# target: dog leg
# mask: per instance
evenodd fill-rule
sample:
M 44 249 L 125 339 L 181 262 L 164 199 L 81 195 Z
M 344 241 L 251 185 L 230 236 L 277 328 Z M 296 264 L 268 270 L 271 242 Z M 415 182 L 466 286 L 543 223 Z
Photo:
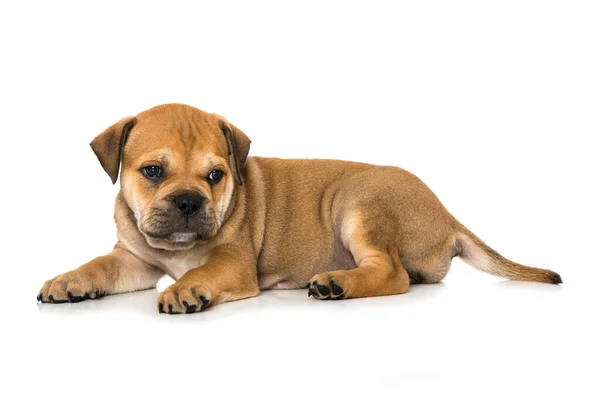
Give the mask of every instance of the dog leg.
M 157 303 L 159 312 L 172 314 L 189 313 L 203 311 L 210 305 L 257 296 L 259 291 L 258 279 L 256 269 L 256 261 L 247 255 L 252 252 L 228 248 L 221 248 L 214 252 L 206 263 L 200 267 L 190 270 L 172 285 L 158 295 Z
M 98 257 L 75 270 L 60 275 L 45 282 L 38 295 L 37 300 L 46 303 L 55 303 L 78 302 L 83 300 L 100 298 L 105 295 L 135 291 L 153 288 L 164 274 L 161 270 L 142 261 L 128 251 L 122 248 L 117 244 L 111 253 L 104 256 Z
M 310 295 L 318 299 L 331 299 L 335 300 L 347 298 L 378 296 L 405 293 L 409 287 L 409 276 L 398 259 L 394 260 L 392 256 L 383 251 L 374 248 L 369 250 L 369 255 L 362 258 L 356 269 L 333 271 L 316 275 L 310 280 L 307 286 Z
M 373 230 L 365 230 L 356 214 L 343 224 L 342 231 L 342 242 L 351 253 L 357 265 L 356 269 L 333 271 L 316 275 L 306 284 L 310 295 L 318 299 L 338 299 L 377 296 L 405 293 L 409 289 L 410 281 L 408 273 L 402 265 L 399 258 L 397 249 L 388 243 L 384 243 L 385 238 L 393 237 L 383 234 L 379 230 L 377 234 L 372 234 Z

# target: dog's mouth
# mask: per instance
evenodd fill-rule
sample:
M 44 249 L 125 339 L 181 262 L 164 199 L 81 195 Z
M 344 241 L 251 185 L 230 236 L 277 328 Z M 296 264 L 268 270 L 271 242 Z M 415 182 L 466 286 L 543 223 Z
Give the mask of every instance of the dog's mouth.
M 186 227 L 181 227 L 183 228 L 176 229 L 170 232 L 155 232 L 147 230 L 140 229 L 144 234 L 150 238 L 154 239 L 158 239 L 170 242 L 177 243 L 189 243 L 193 242 L 197 240 L 201 240 L 205 239 L 202 234 Z
M 148 244 L 152 247 L 157 249 L 173 251 L 183 251 L 188 250 L 195 246 L 199 241 L 203 240 L 203 236 L 196 232 L 194 232 L 188 229 L 178 229 L 177 231 L 166 234 L 157 234 L 157 233 L 140 230 L 144 235 Z
M 191 248 L 200 242 L 208 240 L 216 233 L 215 225 L 206 225 L 198 226 L 193 229 L 185 225 L 174 228 L 160 230 L 144 229 L 144 227 L 139 227 L 139 229 L 144 235 L 148 244 L 152 247 L 167 250 L 186 250 Z
M 187 231 L 184 231 L 180 232 L 176 232 L 172 233 L 164 238 L 165 240 L 176 243 L 190 243 L 195 241 L 197 240 L 199 235 L 195 232 Z
M 143 215 L 137 225 L 140 232 L 143 233 L 149 245 L 156 248 L 172 250 L 177 250 L 188 249 L 194 246 L 199 242 L 208 240 L 215 235 L 219 228 L 216 219 L 211 216 L 207 211 L 201 211 L 192 216 L 185 216 L 178 210 L 153 208 Z

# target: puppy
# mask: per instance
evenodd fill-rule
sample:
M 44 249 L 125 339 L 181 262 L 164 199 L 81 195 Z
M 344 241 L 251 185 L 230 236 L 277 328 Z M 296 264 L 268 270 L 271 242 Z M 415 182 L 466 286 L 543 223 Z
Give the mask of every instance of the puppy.
M 561 277 L 552 271 L 524 266 L 508 260 L 489 247 L 455 219 L 426 185 L 410 173 L 399 168 L 330 160 L 287 160 L 271 158 L 247 157 L 251 141 L 244 133 L 219 115 L 207 113 L 187 105 L 168 104 L 155 107 L 136 116 L 124 118 L 97 136 L 91 143 L 91 147 L 114 184 L 120 176 L 120 191 L 116 198 L 115 213 L 118 240 L 112 252 L 46 282 L 38 295 L 38 301 L 49 303 L 75 302 L 107 295 L 153 288 L 165 273 L 177 281 L 157 296 L 158 311 L 172 314 L 198 312 L 211 305 L 256 296 L 261 290 L 307 288 L 310 297 L 334 300 L 406 293 L 411 284 L 440 282 L 448 272 L 452 258 L 458 256 L 476 268 L 503 278 L 559 284 Z

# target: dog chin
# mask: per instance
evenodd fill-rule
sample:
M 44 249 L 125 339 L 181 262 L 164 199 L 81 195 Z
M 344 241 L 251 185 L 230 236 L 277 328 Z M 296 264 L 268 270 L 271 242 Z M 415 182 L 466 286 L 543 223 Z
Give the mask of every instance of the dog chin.
M 175 232 L 163 238 L 154 237 L 144 234 L 147 242 L 151 247 L 164 250 L 178 251 L 191 249 L 197 242 L 198 237 L 198 233 L 188 232 Z
M 188 243 L 192 242 L 196 240 L 198 236 L 198 234 L 194 232 L 176 232 L 167 236 L 166 240 L 171 242 L 178 243 Z

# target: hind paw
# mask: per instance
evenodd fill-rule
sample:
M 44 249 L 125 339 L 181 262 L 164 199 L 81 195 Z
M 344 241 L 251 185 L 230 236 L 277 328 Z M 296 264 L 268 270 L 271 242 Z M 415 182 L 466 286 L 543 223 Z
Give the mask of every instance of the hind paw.
M 340 282 L 340 280 L 328 274 L 320 274 L 313 277 L 306 286 L 308 290 L 308 297 L 312 296 L 316 299 L 325 300 L 340 300 L 346 298 L 346 291 L 344 288 L 344 284 Z

